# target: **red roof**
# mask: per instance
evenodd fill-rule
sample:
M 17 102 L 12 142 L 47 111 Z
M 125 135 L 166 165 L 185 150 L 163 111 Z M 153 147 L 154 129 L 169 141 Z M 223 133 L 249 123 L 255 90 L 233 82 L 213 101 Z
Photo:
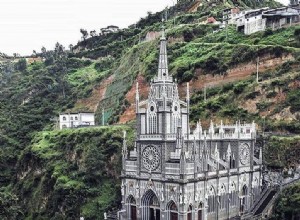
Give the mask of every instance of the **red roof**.
M 208 17 L 207 19 L 207 23 L 215 23 L 216 21 L 217 20 L 213 17 Z

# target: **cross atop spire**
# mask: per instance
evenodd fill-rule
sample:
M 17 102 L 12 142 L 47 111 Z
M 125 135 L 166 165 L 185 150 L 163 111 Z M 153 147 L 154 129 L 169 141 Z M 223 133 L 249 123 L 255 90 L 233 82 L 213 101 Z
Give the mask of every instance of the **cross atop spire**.
M 160 80 L 167 80 L 169 79 L 168 70 L 167 50 L 167 41 L 166 41 L 164 25 L 162 25 L 162 35 L 160 39 L 160 51 L 159 60 L 158 75 L 157 79 Z

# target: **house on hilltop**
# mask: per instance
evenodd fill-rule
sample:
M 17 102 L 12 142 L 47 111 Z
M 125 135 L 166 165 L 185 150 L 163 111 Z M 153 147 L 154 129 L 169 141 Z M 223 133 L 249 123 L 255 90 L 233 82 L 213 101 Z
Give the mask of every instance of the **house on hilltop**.
M 227 9 L 223 10 L 223 25 L 231 24 L 236 25 L 238 31 L 243 32 L 246 36 L 256 32 L 266 30 L 266 28 L 270 28 L 274 30 L 281 28 L 285 26 L 290 26 L 299 23 L 300 19 L 300 9 L 288 6 L 289 7 L 285 7 L 270 9 L 267 7 L 264 8 L 247 10 L 239 12 L 239 10 Z
M 102 28 L 100 29 L 102 34 L 106 35 L 106 34 L 118 32 L 120 30 L 118 26 L 110 25 L 105 28 Z

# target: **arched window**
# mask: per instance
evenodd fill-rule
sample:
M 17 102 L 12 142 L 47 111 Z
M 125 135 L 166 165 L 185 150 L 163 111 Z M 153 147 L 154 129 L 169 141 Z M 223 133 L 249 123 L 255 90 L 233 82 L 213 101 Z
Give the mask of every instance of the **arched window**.
M 66 117 L 64 115 L 63 117 L 63 121 L 66 121 Z
M 167 205 L 168 216 L 167 217 L 168 220 L 178 220 L 178 209 L 174 201 L 170 201 Z
M 232 169 L 236 168 L 235 159 L 234 155 L 232 156 L 230 156 L 230 169 Z
M 224 184 L 221 186 L 220 193 L 220 208 L 221 210 L 225 210 L 226 208 L 227 201 L 227 197 L 226 188 Z
M 79 117 L 75 116 L 75 120 L 78 120 L 78 118 Z
M 70 119 L 73 120 L 73 119 L 72 115 Z
M 210 186 L 208 194 L 208 211 L 209 215 L 210 213 L 214 213 L 216 210 L 216 194 L 213 186 Z
M 198 220 L 203 220 L 204 219 L 203 216 L 203 207 L 204 207 L 202 202 L 200 202 L 198 209 Z
M 230 202 L 230 206 L 235 207 L 233 206 L 237 206 L 237 200 L 238 194 L 237 196 L 236 186 L 234 182 L 232 182 L 230 186 L 230 192 L 229 196 Z
M 240 199 L 240 212 L 243 213 L 247 210 L 247 200 L 248 192 L 248 188 L 245 184 L 242 189 L 242 195 Z
M 152 190 L 148 190 L 143 196 L 141 199 L 141 204 L 143 208 L 142 211 L 142 219 L 148 220 L 157 219 L 155 220 L 160 220 L 160 203 L 157 196 L 156 195 Z
M 193 211 L 192 205 L 189 205 L 188 210 L 187 216 L 187 220 L 193 220 L 193 216 L 192 209 Z
M 64 124 L 63 126 L 62 124 L 62 127 L 63 129 L 68 127 Z
M 148 110 L 148 132 L 149 134 L 153 134 L 157 133 L 157 116 L 155 106 L 153 102 L 151 105 L 150 103 L 150 106 Z
M 132 195 L 130 195 L 127 199 L 127 211 L 129 219 L 134 220 L 138 219 L 137 218 L 136 205 L 136 201 Z

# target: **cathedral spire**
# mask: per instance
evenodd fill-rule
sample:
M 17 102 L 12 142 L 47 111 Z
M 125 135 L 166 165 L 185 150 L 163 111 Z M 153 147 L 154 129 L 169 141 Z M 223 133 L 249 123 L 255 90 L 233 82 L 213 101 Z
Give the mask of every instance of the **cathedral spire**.
M 162 35 L 160 41 L 160 52 L 159 59 L 158 76 L 158 80 L 165 80 L 169 78 L 168 73 L 168 68 L 167 51 L 167 42 L 166 40 L 164 26 L 162 26 Z

